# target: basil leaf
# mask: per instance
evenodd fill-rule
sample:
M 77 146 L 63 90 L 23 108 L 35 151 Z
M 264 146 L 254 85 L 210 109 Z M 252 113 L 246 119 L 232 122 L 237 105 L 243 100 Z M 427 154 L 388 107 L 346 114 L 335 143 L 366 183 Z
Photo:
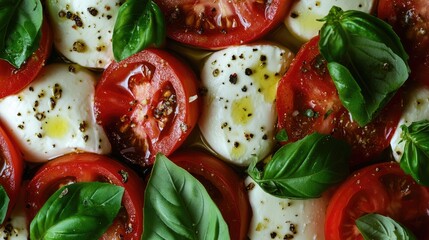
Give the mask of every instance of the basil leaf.
M 411 175 L 417 183 L 422 185 L 429 186 L 429 120 L 421 120 L 423 121 L 414 122 L 409 126 L 401 125 L 402 131 L 403 131 L 401 137 L 405 144 L 404 153 L 400 161 L 400 165 L 404 172 Z
M 373 16 L 359 11 L 343 11 L 338 7 L 333 6 L 327 16 L 321 20 L 326 21 L 320 32 L 319 50 L 328 63 L 328 68 L 338 91 L 340 99 L 353 118 L 359 125 L 364 126 L 373 120 L 408 78 L 409 74 L 408 57 L 401 43 L 399 38 L 388 24 Z
M 20 68 L 23 63 L 38 49 L 41 35 L 41 28 L 43 19 L 42 6 L 40 0 L 0 0 L 0 58 L 6 60 L 16 68 Z
M 10 200 L 6 191 L 2 185 L 0 185 L 0 223 L 1 225 L 4 221 L 5 220 L 9 205 Z
M 383 240 L 387 239 L 392 240 L 415 240 L 416 238 L 411 231 L 392 219 L 388 217 L 377 214 L 366 214 L 355 221 L 358 229 L 361 233 L 365 240 Z
M 329 135 L 325 135 L 317 133 L 314 133 L 296 142 L 285 145 L 278 150 L 273 156 L 262 172 L 257 169 L 255 162 L 249 166 L 248 173 L 261 188 L 268 193 L 278 197 L 297 198 L 314 198 L 319 197 L 327 188 L 344 180 L 348 175 L 349 168 L 348 164 L 348 160 L 351 150 L 348 144 Z
M 120 61 L 146 48 L 151 45 L 160 46 L 164 42 L 166 35 L 166 28 L 163 14 L 162 12 L 156 3 L 150 0 L 144 2 L 137 0 L 127 0 L 120 8 L 113 32 L 112 43 L 114 56 L 117 61 Z
M 121 204 L 124 188 L 122 187 L 106 183 L 94 182 L 86 182 L 84 183 L 76 183 L 62 187 L 51 196 L 39 211 L 31 223 L 30 228 L 30 237 L 35 240 L 42 239 L 98 239 L 107 229 L 112 223 L 121 208 Z
M 150 179 L 149 179 L 145 194 L 144 213 L 145 219 L 151 219 L 144 221 L 144 231 L 142 239 L 229 239 L 229 234 L 228 227 L 223 218 L 219 210 L 201 183 L 185 170 L 175 165 L 162 154 L 158 154 L 155 161 Z
M 283 142 L 288 141 L 289 137 L 288 139 L 288 135 L 285 129 L 282 129 L 276 134 L 275 139 L 279 142 Z

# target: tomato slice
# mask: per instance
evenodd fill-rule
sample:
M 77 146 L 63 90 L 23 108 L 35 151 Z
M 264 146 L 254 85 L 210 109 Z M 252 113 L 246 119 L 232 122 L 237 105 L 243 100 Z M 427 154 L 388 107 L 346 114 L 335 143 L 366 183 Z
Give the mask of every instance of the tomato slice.
M 392 25 L 394 29 L 400 37 L 402 42 L 410 56 L 409 64 L 411 69 L 411 78 L 429 85 L 429 78 L 427 77 L 429 73 L 429 11 L 427 10 L 429 5 L 427 0 L 380 0 L 378 7 L 378 17 L 385 20 Z
M 40 41 L 40 46 L 19 69 L 17 69 L 5 60 L 0 60 L 0 98 L 2 98 L 19 92 L 31 82 L 33 81 L 41 69 L 44 65 L 50 53 L 52 45 L 52 37 L 51 32 L 49 28 L 47 20 L 44 20 L 42 26 L 42 33 Z
M 10 200 L 7 213 L 6 218 L 10 215 L 11 211 L 17 202 L 20 191 L 22 179 L 24 164 L 22 157 L 18 149 L 11 139 L 0 125 L 0 157 L 1 165 L 0 170 L 0 183 L 5 190 Z
M 169 157 L 174 163 L 190 172 L 195 177 L 204 185 L 211 197 L 217 205 L 228 225 L 231 239 L 246 239 L 250 218 L 250 207 L 247 194 L 245 188 L 244 180 L 239 177 L 236 172 L 223 162 L 215 157 L 203 152 L 194 150 L 189 150 L 176 153 Z
M 34 218 L 38 211 L 52 194 L 62 186 L 76 182 L 90 182 L 95 181 L 106 182 L 124 187 L 125 191 L 122 201 L 122 208 L 113 223 L 101 239 L 140 239 L 143 231 L 143 206 L 144 190 L 142 190 L 143 183 L 139 176 L 131 169 L 116 161 L 106 156 L 89 153 L 80 153 L 78 154 L 71 154 L 60 157 L 45 164 L 37 171 L 35 175 L 28 184 L 27 199 L 27 215 L 30 220 Z
M 277 99 L 276 106 L 278 114 L 278 129 L 285 129 L 288 134 L 289 142 L 298 140 L 314 132 L 326 134 L 331 134 L 335 137 L 347 141 L 352 147 L 352 154 L 351 165 L 354 166 L 364 163 L 380 155 L 390 144 L 390 140 L 399 121 L 400 115 L 402 113 L 401 96 L 397 96 L 389 103 L 387 107 L 380 112 L 379 116 L 370 123 L 363 127 L 361 127 L 351 119 L 349 112 L 343 107 L 334 84 L 327 69 L 326 62 L 318 50 L 318 44 L 319 36 L 312 39 L 301 48 L 288 71 L 280 81 L 277 91 Z
M 359 239 L 363 239 L 358 230 L 355 224 L 355 220 L 361 216 L 368 213 L 376 213 L 388 216 L 401 223 L 413 231 L 416 235 L 418 239 L 426 239 L 429 234 L 429 200 L 429 188 L 419 185 L 408 175 L 404 173 L 396 162 L 389 162 L 372 165 L 357 171 L 337 189 L 330 201 L 327 209 L 325 227 L 325 238 L 330 240 Z
M 95 105 L 97 116 L 97 120 L 106 130 L 115 152 L 130 162 L 144 167 L 153 163 L 156 153 L 161 152 L 167 156 L 179 147 L 195 126 L 199 113 L 199 100 L 197 96 L 197 80 L 191 68 L 172 55 L 162 50 L 153 49 L 140 52 L 119 63 L 112 63 L 103 74 L 101 80 L 96 88 L 95 97 Z
M 169 37 L 182 43 L 205 49 L 218 49 L 233 45 L 246 43 L 259 38 L 282 22 L 290 8 L 292 1 L 288 0 L 255 0 L 239 1 L 221 0 L 217 1 L 207 0 L 155 0 L 164 13 L 167 24 L 167 33 Z

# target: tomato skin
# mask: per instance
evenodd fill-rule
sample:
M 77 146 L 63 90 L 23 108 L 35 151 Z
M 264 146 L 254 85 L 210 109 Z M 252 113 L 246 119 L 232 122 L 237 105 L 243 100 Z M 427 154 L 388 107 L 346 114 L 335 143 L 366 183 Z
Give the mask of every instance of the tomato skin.
M 63 156 L 53 160 L 41 166 L 29 183 L 27 189 L 27 206 L 26 210 L 28 219 L 31 221 L 50 196 L 63 185 L 75 182 L 90 182 L 95 181 L 108 182 L 125 188 L 122 204 L 125 209 L 123 213 L 125 216 L 120 215 L 114 222 L 101 239 L 116 239 L 116 237 L 121 236 L 125 239 L 140 239 L 143 231 L 143 206 L 144 190 L 141 189 L 143 183 L 139 176 L 131 169 L 116 161 L 106 156 L 90 153 L 76 153 Z M 124 173 L 128 174 L 125 177 Z
M 258 1 L 253 0 L 243 1 L 232 1 L 222 0 L 218 1 L 172 0 L 156 0 L 156 2 L 164 13 L 167 24 L 167 35 L 172 39 L 185 44 L 204 49 L 220 49 L 229 46 L 247 43 L 260 38 L 271 30 L 283 21 L 290 8 L 292 1 L 288 0 Z
M 196 124 L 200 110 L 200 104 L 197 95 L 197 79 L 190 67 L 174 56 L 161 49 L 148 49 L 134 55 L 119 63 L 112 63 L 103 74 L 101 81 L 96 85 L 95 100 L 95 109 L 97 120 L 106 130 L 115 152 L 128 161 L 143 167 L 153 164 L 156 153 L 160 152 L 168 156 L 182 144 Z
M 277 91 L 277 99 L 276 106 L 278 114 L 278 129 L 285 129 L 289 138 L 289 142 L 297 141 L 314 132 L 332 135 L 338 139 L 342 139 L 349 143 L 352 148 L 352 156 L 349 164 L 353 167 L 363 164 L 379 156 L 388 146 L 399 121 L 403 107 L 401 94 L 397 94 L 372 122 L 363 127 L 361 127 L 351 119 L 350 114 L 342 104 L 339 98 L 338 93 L 330 76 L 326 65 L 326 61 L 321 55 L 318 48 L 319 36 L 312 39 L 301 48 L 288 71 L 280 81 Z
M 188 150 L 175 153 L 169 157 L 174 163 L 188 171 L 204 185 L 212 199 L 214 200 L 228 225 L 231 239 L 236 240 L 246 240 L 250 219 L 251 210 L 246 191 L 244 180 L 239 177 L 235 171 L 222 161 L 207 153 L 195 150 Z
M 21 154 L 19 150 L 0 124 L 0 159 L 2 164 L 0 174 L 0 183 L 4 188 L 10 200 L 6 216 L 6 220 L 18 200 L 18 198 L 20 191 L 22 180 L 24 166 L 24 162 Z
M 369 166 L 359 170 L 347 179 L 336 191 L 330 201 L 327 210 L 325 225 L 325 238 L 333 240 L 356 239 L 363 239 L 355 225 L 355 220 L 361 216 L 368 213 L 377 213 L 388 216 L 404 225 L 410 229 L 416 234 L 418 239 L 425 239 L 429 234 L 429 230 L 427 227 L 429 224 L 429 188 L 419 185 L 413 180 L 411 176 L 405 174 L 396 162 L 386 162 Z
M 44 20 L 42 26 L 42 33 L 40 41 L 40 46 L 27 60 L 21 67 L 20 69 L 17 69 L 5 60 L 0 59 L 0 98 L 1 98 L 17 93 L 27 86 L 28 84 L 32 82 L 45 64 L 46 61 L 50 54 L 52 46 L 52 36 L 47 20 Z

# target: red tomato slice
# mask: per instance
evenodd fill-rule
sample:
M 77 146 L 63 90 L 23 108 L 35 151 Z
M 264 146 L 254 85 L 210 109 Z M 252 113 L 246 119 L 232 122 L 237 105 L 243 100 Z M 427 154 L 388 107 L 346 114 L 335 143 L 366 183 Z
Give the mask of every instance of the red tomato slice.
M 82 153 L 78 154 L 71 154 L 60 157 L 45 164 L 37 171 L 35 175 L 28 184 L 27 199 L 27 215 L 30 220 L 34 218 L 38 211 L 52 194 L 62 186 L 68 184 L 76 182 L 90 182 L 95 181 L 106 182 L 124 187 L 125 191 L 122 201 L 123 208 L 120 211 L 114 222 L 101 239 L 140 239 L 143 231 L 143 206 L 144 190 L 142 190 L 143 182 L 135 172 L 122 164 L 106 156 L 89 153 Z
M 425 0 L 380 0 L 378 7 L 378 17 L 385 20 L 391 24 L 400 37 L 402 42 L 410 56 L 410 60 L 409 63 L 412 70 L 410 77 L 424 83 L 429 84 L 429 78 L 427 77 L 429 73 L 429 10 L 428 12 L 429 3 Z
M 15 205 L 17 201 L 19 196 L 22 179 L 24 164 L 22 157 L 18 149 L 1 126 L 0 127 L 0 159 L 2 164 L 0 168 L 0 183 L 5 190 L 10 200 L 7 213 L 6 218 L 10 215 L 12 209 Z
M 41 69 L 44 65 L 50 53 L 52 45 L 52 38 L 48 23 L 45 19 L 42 26 L 42 33 L 40 41 L 40 46 L 19 69 L 17 69 L 5 60 L 0 60 L 0 98 L 17 93 L 20 91 L 31 82 L 33 81 Z
M 411 229 L 418 239 L 426 239 L 429 234 L 429 192 L 429 188 L 419 185 L 408 175 L 404 174 L 397 163 L 391 162 L 373 165 L 357 171 L 347 180 L 336 191 L 331 199 L 327 209 L 325 227 L 325 238 L 330 240 L 359 239 L 363 239 L 355 225 L 355 220 L 361 216 L 368 213 L 377 213 L 390 217 Z
M 278 115 L 278 125 L 279 129 L 285 129 L 288 134 L 290 142 L 298 140 L 314 132 L 326 134 L 331 134 L 337 138 L 347 141 L 352 147 L 352 154 L 351 165 L 354 166 L 358 164 L 363 163 L 380 155 L 382 151 L 388 147 L 399 120 L 402 108 L 400 95 L 393 99 L 385 109 L 383 109 L 377 118 L 365 126 L 361 127 L 350 119 L 350 114 L 342 105 L 336 89 L 327 69 L 326 65 L 326 61 L 321 55 L 318 49 L 318 42 L 319 38 L 315 37 L 307 43 L 301 48 L 288 71 L 280 81 L 277 91 L 277 100 L 276 104 Z
M 196 77 L 190 68 L 172 55 L 162 50 L 152 49 L 140 52 L 119 63 L 112 63 L 103 74 L 102 78 L 96 88 L 95 97 L 95 105 L 98 122 L 104 126 L 112 144 L 114 151 L 132 163 L 144 166 L 152 164 L 156 153 L 161 152 L 167 156 L 179 147 L 195 126 L 199 113 L 199 101 L 197 97 L 197 82 Z
M 174 163 L 190 172 L 195 177 L 204 185 L 211 197 L 217 205 L 228 225 L 231 238 L 239 240 L 246 239 L 250 218 L 250 206 L 245 189 L 246 189 L 243 179 L 238 176 L 235 171 L 222 161 L 206 153 L 194 150 L 192 151 L 188 151 L 176 153 L 169 157 Z
M 208 49 L 218 49 L 233 45 L 246 43 L 259 38 L 278 25 L 285 17 L 290 7 L 292 1 L 288 0 L 277 0 L 265 1 L 255 0 L 239 1 L 221 0 L 217 1 L 207 0 L 200 1 L 192 0 L 155 0 L 164 13 L 167 24 L 167 33 L 169 37 L 179 42 L 198 47 Z

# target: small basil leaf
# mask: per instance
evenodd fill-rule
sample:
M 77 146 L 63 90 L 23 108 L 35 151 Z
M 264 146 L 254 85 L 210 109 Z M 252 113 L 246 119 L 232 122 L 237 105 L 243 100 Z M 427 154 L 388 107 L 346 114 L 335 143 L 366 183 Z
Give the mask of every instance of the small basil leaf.
M 404 172 L 411 175 L 417 183 L 422 185 L 429 186 L 429 120 L 421 120 L 423 121 L 414 122 L 409 126 L 402 125 L 401 127 L 403 131 L 401 136 L 405 144 L 404 153 L 400 161 L 400 165 Z
M 276 135 L 275 137 L 278 142 L 284 142 L 288 141 L 288 135 L 285 129 L 281 129 Z
M 30 228 L 30 237 L 35 240 L 42 239 L 98 239 L 107 229 L 112 223 L 120 209 L 124 188 L 122 187 L 106 183 L 94 182 L 88 182 L 84 183 L 76 183 L 62 187 L 51 196 L 39 211 L 31 223 Z
M 273 156 L 271 160 L 265 167 L 262 173 L 257 170 L 254 163 L 250 166 L 248 173 L 261 188 L 268 193 L 278 197 L 297 198 L 313 198 L 320 197 L 323 192 L 329 187 L 342 181 L 348 176 L 348 159 L 351 150 L 348 144 L 329 135 L 323 135 L 318 133 L 314 133 L 296 142 L 285 145 L 278 150 Z
M 392 240 L 415 240 L 416 238 L 411 231 L 392 219 L 388 217 L 377 214 L 366 214 L 355 221 L 358 229 L 361 233 L 365 240 L 383 240 L 387 239 Z
M 164 42 L 166 35 L 166 28 L 163 14 L 157 4 L 151 0 L 142 2 L 138 0 L 128 0 L 120 7 L 117 19 L 114 27 L 112 41 L 114 56 L 117 61 L 120 61 L 146 48 L 151 45 L 160 46 Z
M 228 227 L 216 205 L 210 197 L 202 184 L 189 173 L 183 169 L 175 165 L 162 154 L 158 154 L 155 161 L 150 179 L 149 179 L 145 194 L 144 213 L 145 219 L 151 219 L 144 221 L 144 231 L 142 239 L 229 239 L 229 234 Z
M 40 0 L 22 0 L 16 1 L 4 0 L 0 0 L 0 5 L 2 8 L 0 11 L 0 58 L 6 60 L 16 68 L 20 68 L 21 66 L 38 48 L 41 35 L 41 28 L 43 19 L 42 6 Z
M 1 225 L 4 221 L 8 210 L 10 200 L 6 191 L 2 185 L 0 185 L 0 223 Z

